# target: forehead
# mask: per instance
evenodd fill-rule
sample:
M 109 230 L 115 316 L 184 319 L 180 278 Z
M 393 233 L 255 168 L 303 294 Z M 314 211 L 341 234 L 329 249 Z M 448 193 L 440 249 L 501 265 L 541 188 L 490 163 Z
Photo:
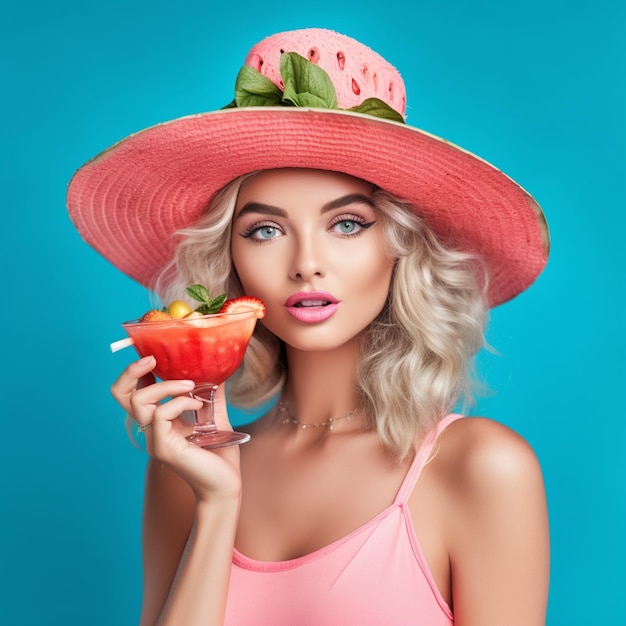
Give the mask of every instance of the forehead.
M 321 205 L 331 200 L 350 194 L 361 194 L 371 198 L 374 189 L 373 185 L 361 179 L 342 173 L 323 170 L 288 168 L 282 169 L 266 170 L 256 174 L 242 185 L 237 200 L 236 208 L 240 208 L 245 204 L 251 202 L 257 202 L 279 206 L 287 206 L 293 202 L 317 204 Z

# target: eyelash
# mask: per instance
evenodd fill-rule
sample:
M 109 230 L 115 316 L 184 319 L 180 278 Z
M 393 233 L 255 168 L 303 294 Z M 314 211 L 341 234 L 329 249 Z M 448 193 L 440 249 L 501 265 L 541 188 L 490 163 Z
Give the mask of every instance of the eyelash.
M 281 228 L 274 223 L 268 222 L 264 222 L 258 223 L 258 222 L 251 225 L 242 232 L 241 235 L 242 237 L 250 239 L 256 242 L 261 244 L 272 240 L 273 238 L 266 239 L 254 237 L 254 234 L 263 228 L 272 228 L 277 231 L 281 232 Z
M 328 229 L 332 229 L 343 222 L 352 222 L 358 225 L 359 228 L 354 232 L 348 233 L 338 233 L 345 238 L 349 238 L 358 236 L 375 224 L 375 220 L 367 222 L 360 217 L 353 215 L 341 215 L 333 220 Z M 283 232 L 281 228 L 276 224 L 272 222 L 258 222 L 252 224 L 241 233 L 242 237 L 253 240 L 257 243 L 262 244 L 273 240 L 275 238 L 258 238 L 253 235 L 263 228 L 272 228 L 279 232 Z
M 355 232 L 347 233 L 339 233 L 344 237 L 349 238 L 358 236 L 375 224 L 374 220 L 367 222 L 361 217 L 354 215 L 343 215 L 336 218 L 330 225 L 331 229 L 343 222 L 352 222 L 358 225 L 359 227 Z

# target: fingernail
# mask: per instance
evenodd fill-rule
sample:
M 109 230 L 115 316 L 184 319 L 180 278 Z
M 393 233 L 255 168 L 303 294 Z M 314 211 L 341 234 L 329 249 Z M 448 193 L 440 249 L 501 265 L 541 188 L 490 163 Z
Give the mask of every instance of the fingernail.
M 151 361 L 154 357 L 150 355 L 149 355 L 138 360 L 137 363 L 142 365 L 146 364 Z
M 195 383 L 193 381 L 189 380 L 181 380 L 180 382 L 182 386 L 188 387 L 191 388 L 195 387 Z

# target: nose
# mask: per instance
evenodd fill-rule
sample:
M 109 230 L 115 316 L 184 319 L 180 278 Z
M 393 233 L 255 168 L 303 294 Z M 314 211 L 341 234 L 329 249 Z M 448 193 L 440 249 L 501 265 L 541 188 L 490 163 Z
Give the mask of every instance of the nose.
M 294 248 L 292 254 L 292 260 L 290 272 L 290 279 L 297 281 L 306 281 L 314 277 L 323 277 L 325 273 L 323 266 L 323 255 L 321 252 L 319 243 L 315 242 L 313 237 L 308 236 L 299 238 L 294 242 Z

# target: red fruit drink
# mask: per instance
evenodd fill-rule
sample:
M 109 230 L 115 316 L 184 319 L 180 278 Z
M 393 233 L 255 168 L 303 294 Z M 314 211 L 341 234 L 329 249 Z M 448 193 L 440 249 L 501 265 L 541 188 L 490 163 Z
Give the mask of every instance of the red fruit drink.
M 152 355 L 156 358 L 155 375 L 164 380 L 190 379 L 197 383 L 205 382 L 219 385 L 235 372 L 242 360 L 257 320 L 257 313 L 248 310 L 240 312 L 211 315 L 189 319 L 170 320 L 150 322 L 127 322 L 122 325 L 133 340 L 135 348 L 141 357 Z

